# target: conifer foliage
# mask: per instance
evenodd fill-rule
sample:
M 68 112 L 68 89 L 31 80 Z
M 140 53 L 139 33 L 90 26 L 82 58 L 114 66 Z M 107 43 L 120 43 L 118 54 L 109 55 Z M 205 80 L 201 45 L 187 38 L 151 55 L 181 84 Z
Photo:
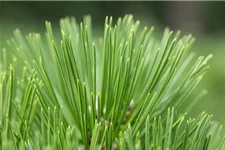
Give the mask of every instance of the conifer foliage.
M 41 149 L 83 149 L 88 150 L 105 149 L 109 150 L 115 149 L 178 150 L 224 149 L 224 137 L 221 132 L 222 128 L 213 122 L 210 115 L 203 113 L 194 119 L 186 117 L 186 113 L 196 101 L 200 99 L 205 94 L 205 90 L 194 97 L 196 99 L 189 99 L 192 92 L 200 82 L 209 67 L 207 63 L 211 56 L 195 58 L 193 54 L 188 52 L 188 48 L 192 45 L 194 38 L 190 35 L 181 36 L 179 32 L 174 33 L 167 28 L 159 41 L 154 35 L 154 28 L 141 27 L 139 21 L 134 21 L 130 14 L 114 22 L 112 18 L 106 17 L 103 36 L 99 38 L 93 34 L 90 16 L 85 16 L 83 23 L 77 24 L 75 18 L 65 18 L 60 20 L 61 35 L 60 39 L 54 34 L 50 22 L 46 22 L 46 35 L 42 37 L 39 33 L 34 33 L 24 36 L 18 29 L 14 31 L 14 37 L 7 41 L 8 47 L 1 50 L 0 61 L 0 119 L 1 149 L 32 149 L 36 150 Z M 184 103 L 189 104 L 183 114 L 176 110 Z

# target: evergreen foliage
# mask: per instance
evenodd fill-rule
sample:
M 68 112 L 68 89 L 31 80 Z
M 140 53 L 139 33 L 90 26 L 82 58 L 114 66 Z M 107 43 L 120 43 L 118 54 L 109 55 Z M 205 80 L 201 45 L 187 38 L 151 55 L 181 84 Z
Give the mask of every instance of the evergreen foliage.
M 186 113 L 182 114 L 177 110 L 184 103 L 188 105 L 183 112 L 190 110 L 192 105 L 204 95 L 205 91 L 200 93 L 190 100 L 190 96 L 203 77 L 209 67 L 207 63 L 211 56 L 195 58 L 193 54 L 187 52 L 195 39 L 190 35 L 181 36 L 180 32 L 174 33 L 166 28 L 160 42 L 154 37 L 153 28 L 145 28 L 141 29 L 139 21 L 134 21 L 130 14 L 118 19 L 114 26 L 112 18 L 106 17 L 103 38 L 97 38 L 92 33 L 91 17 L 85 15 L 83 23 L 78 25 L 74 18 L 65 18 L 60 20 L 61 36 L 61 42 L 54 35 L 50 22 L 46 22 L 46 34 L 43 39 L 39 33 L 31 33 L 25 37 L 17 28 L 14 33 L 14 37 L 7 41 L 8 48 L 1 51 L 0 68 L 0 121 L 1 149 L 88 149 L 116 149 L 177 150 L 224 149 L 224 137 L 221 132 L 222 128 L 211 120 L 212 116 L 205 113 L 201 114 L 194 119 L 186 117 Z

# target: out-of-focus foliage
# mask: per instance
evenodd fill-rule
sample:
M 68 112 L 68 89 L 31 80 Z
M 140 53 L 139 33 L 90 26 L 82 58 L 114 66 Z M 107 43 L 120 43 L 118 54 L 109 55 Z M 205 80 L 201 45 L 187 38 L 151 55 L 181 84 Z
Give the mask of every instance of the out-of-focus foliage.
M 213 113 L 216 120 L 217 120 L 224 124 L 225 122 L 224 116 L 225 110 L 224 108 L 225 104 L 225 65 L 224 61 L 225 55 L 225 37 L 218 37 L 212 36 L 210 37 L 207 36 L 203 37 L 199 37 L 196 41 L 192 48 L 192 50 L 197 50 L 196 53 L 199 54 L 203 54 L 212 53 L 213 57 L 210 61 L 210 68 L 202 82 L 199 87 L 199 90 L 203 88 L 207 89 L 208 93 L 204 98 L 202 102 L 196 105 L 197 106 L 192 109 L 197 111 L 198 112 L 202 110 L 207 110 L 207 112 Z
M 192 1 L 182 2 L 163 2 L 141 1 L 107 2 L 96 2 L 98 1 L 90 2 L 47 2 L 0 2 L 0 20 L 7 24 L 14 24 L 17 28 L 16 24 L 20 24 L 29 21 L 29 23 L 39 26 L 46 20 L 52 21 L 52 24 L 57 24 L 59 19 L 66 16 L 76 16 L 77 20 L 81 22 L 83 15 L 91 14 L 94 21 L 93 23 L 95 26 L 99 26 L 103 27 L 102 21 L 103 23 L 106 16 L 112 16 L 116 18 L 122 15 L 122 16 L 128 13 L 133 14 L 142 21 L 148 20 L 148 21 L 161 24 L 163 29 L 165 25 L 174 29 L 174 27 L 184 30 L 181 27 L 190 23 L 195 25 L 195 32 L 198 27 L 199 22 L 202 30 L 211 33 L 217 33 L 225 30 L 225 25 L 224 15 L 225 11 L 225 2 L 196 2 Z M 175 26 L 176 23 L 180 23 L 179 26 Z

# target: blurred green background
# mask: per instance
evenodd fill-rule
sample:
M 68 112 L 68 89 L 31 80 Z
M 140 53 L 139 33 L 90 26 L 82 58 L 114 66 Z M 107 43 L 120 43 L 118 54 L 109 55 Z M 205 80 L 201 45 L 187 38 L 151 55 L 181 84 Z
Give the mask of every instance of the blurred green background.
M 53 30 L 59 32 L 59 19 L 66 16 L 75 16 L 78 22 L 82 21 L 83 16 L 88 14 L 92 16 L 94 31 L 98 31 L 103 28 L 105 16 L 113 16 L 114 18 L 121 17 L 127 14 L 133 14 L 135 19 L 140 20 L 142 25 L 155 26 L 157 33 L 162 33 L 166 26 L 175 31 L 180 29 L 184 33 L 192 33 L 197 39 L 191 50 L 200 55 L 206 55 L 212 53 L 214 56 L 210 62 L 211 68 L 198 88 L 208 90 L 208 95 L 199 103 L 194 107 L 191 113 L 193 115 L 202 111 L 205 110 L 209 113 L 214 114 L 214 119 L 225 125 L 225 119 L 223 115 L 225 114 L 225 44 L 225 2 L 196 2 L 192 1 L 186 2 L 178 2 L 180 1 L 172 2 L 131 2 L 127 1 L 121 2 L 117 1 L 113 2 L 74 2 L 70 1 L 66 2 L 6 2 L 0 2 L 0 47 L 4 47 L 5 40 L 9 39 L 12 35 L 12 31 L 16 28 L 21 29 L 26 34 L 30 32 L 39 32 L 43 33 L 45 29 L 44 21 L 49 20 L 53 25 Z

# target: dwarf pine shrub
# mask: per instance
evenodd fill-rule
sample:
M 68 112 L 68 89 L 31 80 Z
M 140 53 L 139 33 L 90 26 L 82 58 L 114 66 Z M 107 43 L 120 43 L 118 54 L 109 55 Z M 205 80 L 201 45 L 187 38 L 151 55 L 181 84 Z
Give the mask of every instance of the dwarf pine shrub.
M 166 28 L 160 42 L 154 37 L 153 28 L 140 28 L 140 21 L 134 21 L 131 15 L 127 15 L 123 18 L 120 18 L 114 23 L 111 17 L 106 17 L 103 36 L 99 38 L 93 35 L 90 16 L 84 17 L 84 21 L 78 25 L 73 17 L 60 20 L 61 36 L 61 41 L 54 34 L 50 22 L 46 22 L 46 34 L 43 38 L 39 33 L 34 33 L 24 36 L 18 29 L 14 31 L 14 37 L 7 41 L 7 47 L 1 50 L 0 73 L 0 119 L 1 149 L 7 150 L 16 149 L 26 149 L 33 150 L 44 149 L 48 150 L 63 149 L 83 149 L 87 150 L 104 149 L 110 150 L 114 149 L 179 150 L 224 149 L 224 137 L 221 132 L 222 128 L 213 122 L 210 115 L 203 113 L 194 119 L 186 117 L 186 113 L 196 101 L 200 99 L 205 93 L 204 91 L 195 96 L 195 99 L 189 99 L 192 92 L 200 82 L 209 67 L 207 63 L 211 56 L 195 58 L 193 54 L 188 52 L 188 48 L 192 45 L 194 38 L 190 35 L 181 36 L 180 32 L 174 33 Z M 185 103 L 189 105 L 184 107 L 183 114 L 176 110 Z

